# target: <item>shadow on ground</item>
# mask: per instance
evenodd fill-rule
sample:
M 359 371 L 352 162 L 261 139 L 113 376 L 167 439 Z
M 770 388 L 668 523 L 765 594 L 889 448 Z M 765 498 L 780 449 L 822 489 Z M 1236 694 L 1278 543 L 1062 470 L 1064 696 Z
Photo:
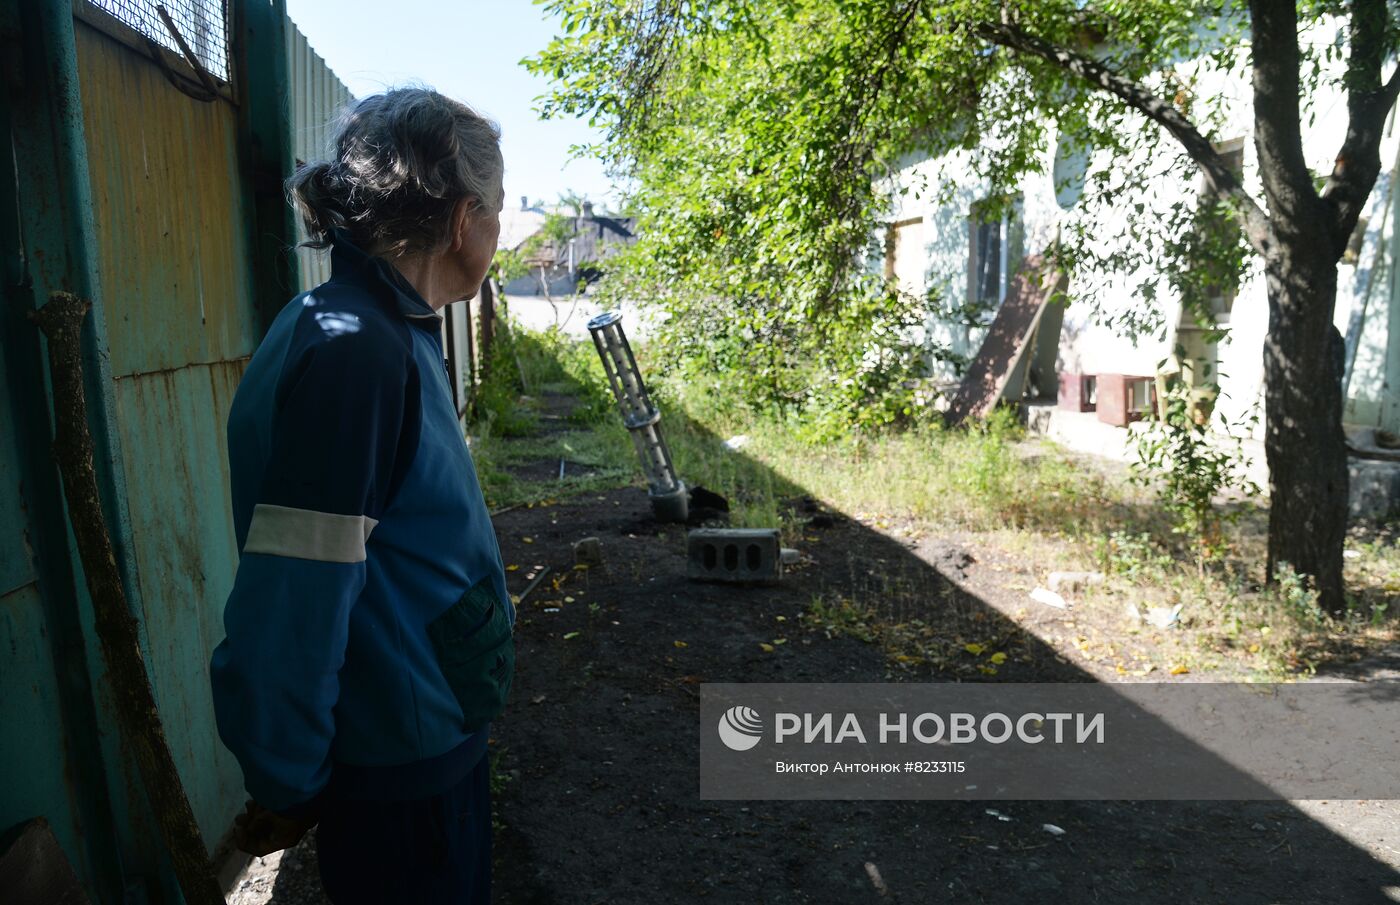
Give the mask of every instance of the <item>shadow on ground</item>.
M 698 686 L 705 682 L 853 682 L 914 681 L 1081 682 L 1094 680 L 959 581 L 967 561 L 942 546 L 935 556 L 814 503 L 812 493 L 768 475 L 794 508 L 808 561 L 775 587 L 741 588 L 690 583 L 684 578 L 684 529 L 654 523 L 642 488 L 627 487 L 503 513 L 495 521 L 514 594 L 543 567 L 550 573 L 519 608 L 517 676 L 508 713 L 496 726 L 491 750 L 497 772 L 496 901 L 510 903 L 859 903 L 879 900 L 865 864 L 875 864 L 893 902 L 1025 902 L 1356 903 L 1400 901 L 1400 873 L 1287 802 L 717 802 L 698 799 Z M 936 660 L 894 677 L 882 646 L 803 617 L 816 599 L 863 601 L 894 621 L 923 623 L 933 646 L 975 639 L 1009 654 L 996 676 L 968 675 Z M 311 847 L 289 853 L 271 901 L 283 905 L 320 902 Z M 605 565 L 576 571 L 570 544 L 586 535 L 600 538 Z

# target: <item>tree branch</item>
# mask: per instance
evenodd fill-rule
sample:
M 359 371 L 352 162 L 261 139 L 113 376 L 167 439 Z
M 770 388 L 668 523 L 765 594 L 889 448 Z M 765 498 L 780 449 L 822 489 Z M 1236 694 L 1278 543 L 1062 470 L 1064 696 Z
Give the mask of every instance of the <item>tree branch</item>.
M 1355 0 L 1352 9 L 1350 51 L 1346 80 L 1348 112 L 1347 132 L 1321 195 L 1331 208 L 1332 243 L 1338 257 L 1342 254 L 1380 170 L 1379 146 L 1385 117 L 1400 93 L 1400 68 L 1383 84 L 1380 76 L 1386 53 L 1385 41 L 1390 22 L 1386 0 Z
M 1210 188 L 1218 195 L 1231 201 L 1237 209 L 1247 237 L 1253 247 L 1264 255 L 1273 242 L 1270 220 L 1212 144 L 1173 104 L 1157 95 L 1141 84 L 1118 74 L 1103 64 L 1086 56 L 1053 44 L 1027 32 L 1016 24 L 1004 23 L 979 23 L 972 28 L 975 35 L 994 44 L 1045 60 L 1113 95 L 1163 128 L 1179 142 L 1203 173 Z
M 922 0 L 909 0 L 890 23 L 890 29 L 879 44 L 883 53 L 879 64 L 869 70 L 857 90 L 849 94 L 851 109 L 851 121 L 848 128 L 850 139 L 842 144 L 838 152 L 838 166 L 859 167 L 869 155 L 869 144 L 866 137 L 868 119 L 884 89 L 887 78 L 893 67 L 906 35 L 922 6 Z
M 924 0 L 902 0 L 903 4 L 897 11 L 892 9 L 887 32 L 878 38 L 873 47 L 881 52 L 879 63 L 868 69 L 862 80 L 844 95 L 838 117 L 846 122 L 846 138 L 837 148 L 832 167 L 837 176 L 836 184 L 855 184 L 857 180 L 870 183 L 866 169 L 873 155 L 874 143 L 870 135 L 869 120 L 885 89 L 907 35 L 924 4 Z M 850 191 L 838 196 L 839 220 L 859 213 L 860 196 Z M 841 266 L 831 267 L 828 299 L 835 296 L 844 275 Z M 854 248 L 845 247 L 830 256 L 830 261 L 850 262 L 854 260 Z
M 1296 4 L 1277 0 L 1250 0 L 1255 139 L 1261 178 L 1276 229 L 1310 228 L 1318 222 L 1317 196 L 1303 151 L 1301 138 L 1298 27 Z

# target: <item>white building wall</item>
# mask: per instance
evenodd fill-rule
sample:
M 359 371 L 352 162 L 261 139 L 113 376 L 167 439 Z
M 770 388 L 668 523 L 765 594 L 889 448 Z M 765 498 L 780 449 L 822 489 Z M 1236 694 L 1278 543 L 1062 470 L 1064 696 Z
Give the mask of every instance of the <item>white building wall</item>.
M 1082 299 L 1092 298 L 1100 310 L 1096 316 L 1088 304 L 1072 304 L 1065 312 L 1058 366 L 1060 372 L 1152 374 L 1173 351 L 1181 304 L 1158 274 L 1106 275 L 1076 274 L 1070 293 Z M 921 243 L 899 243 L 895 265 L 902 282 L 919 292 L 934 289 L 958 301 L 968 296 L 968 218 L 971 205 L 987 195 L 990 187 L 970 174 L 966 154 L 959 152 L 943 158 L 915 160 L 900 169 L 893 183 L 891 222 L 922 218 Z M 1393 215 L 1385 215 L 1397 156 L 1397 133 L 1393 114 L 1386 127 L 1381 151 L 1383 171 L 1364 214 L 1368 223 L 1359 261 L 1339 265 L 1336 324 L 1344 336 L 1362 298 L 1369 296 L 1349 394 L 1348 421 L 1374 425 L 1382 423 L 1389 325 L 1397 305 Z M 1262 414 L 1263 343 L 1269 317 L 1261 262 L 1252 255 L 1226 320 L 1230 336 L 1217 347 L 1222 398 L 1217 409 L 1235 421 L 1254 408 Z M 1057 204 L 1053 167 L 1057 142 L 1053 130 L 1042 157 L 1041 173 L 1026 178 L 1019 186 L 1026 255 L 1042 253 L 1080 210 Z M 1241 78 L 1203 72 L 1195 95 L 1224 102 L 1230 127 L 1217 132 L 1220 143 L 1242 140 L 1245 187 L 1264 204 L 1253 140 L 1252 93 L 1246 68 Z M 1304 151 L 1314 172 L 1329 173 L 1346 126 L 1345 96 L 1330 87 L 1313 97 L 1314 122 L 1304 124 Z M 1125 195 L 1096 233 L 1109 243 L 1135 213 L 1136 202 L 1162 210 L 1175 201 L 1199 198 L 1205 182 L 1195 171 L 1188 180 L 1168 178 L 1157 181 L 1145 195 Z M 1115 314 L 1143 306 L 1136 285 L 1143 279 L 1157 279 L 1159 311 L 1168 327 L 1167 336 L 1126 337 L 1103 324 Z M 979 348 L 986 329 L 930 320 L 927 335 L 932 344 L 969 357 Z M 1314 42 L 1334 40 L 1337 28 L 1328 24 L 1303 37 Z M 1136 159 L 1119 165 L 1125 171 L 1147 163 Z M 1193 67 L 1189 63 L 1176 68 L 1187 79 Z M 948 203 L 938 203 L 939 188 L 948 191 Z M 1400 397 L 1387 408 L 1400 414 Z M 922 272 L 922 284 L 906 275 Z

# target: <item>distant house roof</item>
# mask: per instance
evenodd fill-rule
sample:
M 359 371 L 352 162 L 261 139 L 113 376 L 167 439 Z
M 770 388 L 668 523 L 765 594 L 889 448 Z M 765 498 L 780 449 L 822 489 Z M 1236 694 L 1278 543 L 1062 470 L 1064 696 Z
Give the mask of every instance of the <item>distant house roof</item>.
M 591 219 L 602 227 L 609 229 L 615 232 L 623 238 L 633 238 L 633 234 L 624 221 L 610 217 L 599 215 L 594 215 Z
M 518 248 L 523 242 L 542 228 L 545 222 L 546 214 L 538 210 L 505 209 L 500 213 L 501 228 L 497 248 L 508 249 Z
M 538 204 L 531 207 L 524 197 L 520 208 L 503 210 L 500 215 L 501 229 L 497 248 L 519 250 L 528 239 L 540 232 L 551 214 L 567 216 L 573 223 L 574 237 L 568 243 L 569 255 L 577 255 L 577 260 L 595 260 L 603 251 L 604 247 L 617 243 L 628 244 L 636 238 L 632 230 L 634 218 L 595 214 L 593 204 L 584 202 L 581 213 L 575 213 L 563 204 L 550 209 Z M 535 251 L 542 261 L 554 258 L 556 264 L 563 265 L 565 250 L 554 243 L 548 243 Z

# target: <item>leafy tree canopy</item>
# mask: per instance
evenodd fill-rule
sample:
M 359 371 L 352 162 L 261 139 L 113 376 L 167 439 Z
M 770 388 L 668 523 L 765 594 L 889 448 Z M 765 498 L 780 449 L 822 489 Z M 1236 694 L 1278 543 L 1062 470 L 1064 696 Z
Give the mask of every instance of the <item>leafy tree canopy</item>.
M 637 0 L 537 0 L 559 19 L 562 35 L 528 65 L 557 85 L 543 112 L 588 116 L 607 136 L 599 151 L 635 188 L 642 237 L 630 271 L 688 320 L 763 332 L 796 325 L 819 332 L 842 316 L 843 305 L 874 291 L 863 256 L 891 204 L 891 174 L 918 157 L 939 156 L 987 181 L 990 195 L 1007 194 L 1042 165 L 1054 134 L 1096 150 L 1083 201 L 1065 224 L 1061 253 L 1071 268 L 1134 275 L 1148 305 L 1104 315 L 1133 333 L 1162 328 L 1160 306 L 1151 305 L 1163 276 L 1189 297 L 1206 261 L 1237 273 L 1244 240 L 1262 242 L 1262 207 L 1210 147 L 1229 115 L 1250 114 L 1237 96 L 1201 90 L 1222 74 L 1247 75 L 1249 21 L 1237 4 L 1147 0 L 1056 0 L 1025 2 L 898 0 Z M 1241 219 L 1244 233 L 1201 231 L 1197 201 L 1165 201 L 1155 210 L 1144 187 L 1166 175 L 1192 179 L 1198 166 L 1213 174 L 1220 213 Z M 1304 107 L 1319 87 L 1348 78 L 1346 18 L 1334 30 L 1316 29 L 1300 45 Z M 1352 11 L 1349 2 L 1305 2 L 1298 8 L 1303 27 Z M 1141 199 L 1134 217 L 1105 217 L 1125 196 Z M 1115 221 L 1127 242 L 1103 242 L 1103 224 Z M 1394 17 L 1386 17 L 1382 43 L 1395 46 Z
M 543 110 L 586 116 L 607 130 L 600 152 L 636 188 L 642 235 L 630 271 L 672 314 L 668 335 L 689 346 L 677 359 L 744 375 L 752 389 L 809 414 L 824 405 L 860 419 L 885 420 L 909 352 L 895 342 L 931 301 L 903 299 L 868 263 L 867 245 L 892 207 L 890 176 L 912 160 L 932 156 L 982 182 L 991 197 L 1009 197 L 1025 176 L 1043 169 L 1051 136 L 1095 150 L 1083 197 L 1054 247 L 1082 296 L 1095 302 L 1093 274 L 1127 277 L 1135 303 L 1099 314 L 1130 334 L 1162 329 L 1159 287 L 1167 286 L 1209 324 L 1202 296 L 1239 274 L 1248 249 L 1262 257 L 1270 314 L 1264 353 L 1266 450 L 1270 468 L 1270 538 L 1266 577 L 1284 562 L 1316 580 L 1324 608 L 1340 613 L 1348 478 L 1342 420 L 1342 341 L 1335 328 L 1336 267 L 1379 175 L 1381 128 L 1400 91 L 1400 75 L 1391 66 L 1399 36 L 1395 0 L 719 0 L 537 0 L 560 19 L 563 34 L 530 64 L 558 86 Z M 1312 160 L 1302 140 L 1320 98 L 1345 104 L 1334 152 Z M 1223 124 L 1252 121 L 1257 172 L 1240 174 L 1218 147 Z M 1198 173 L 1209 191 L 1203 198 L 1188 189 Z M 952 182 L 935 177 L 929 190 L 939 192 Z

